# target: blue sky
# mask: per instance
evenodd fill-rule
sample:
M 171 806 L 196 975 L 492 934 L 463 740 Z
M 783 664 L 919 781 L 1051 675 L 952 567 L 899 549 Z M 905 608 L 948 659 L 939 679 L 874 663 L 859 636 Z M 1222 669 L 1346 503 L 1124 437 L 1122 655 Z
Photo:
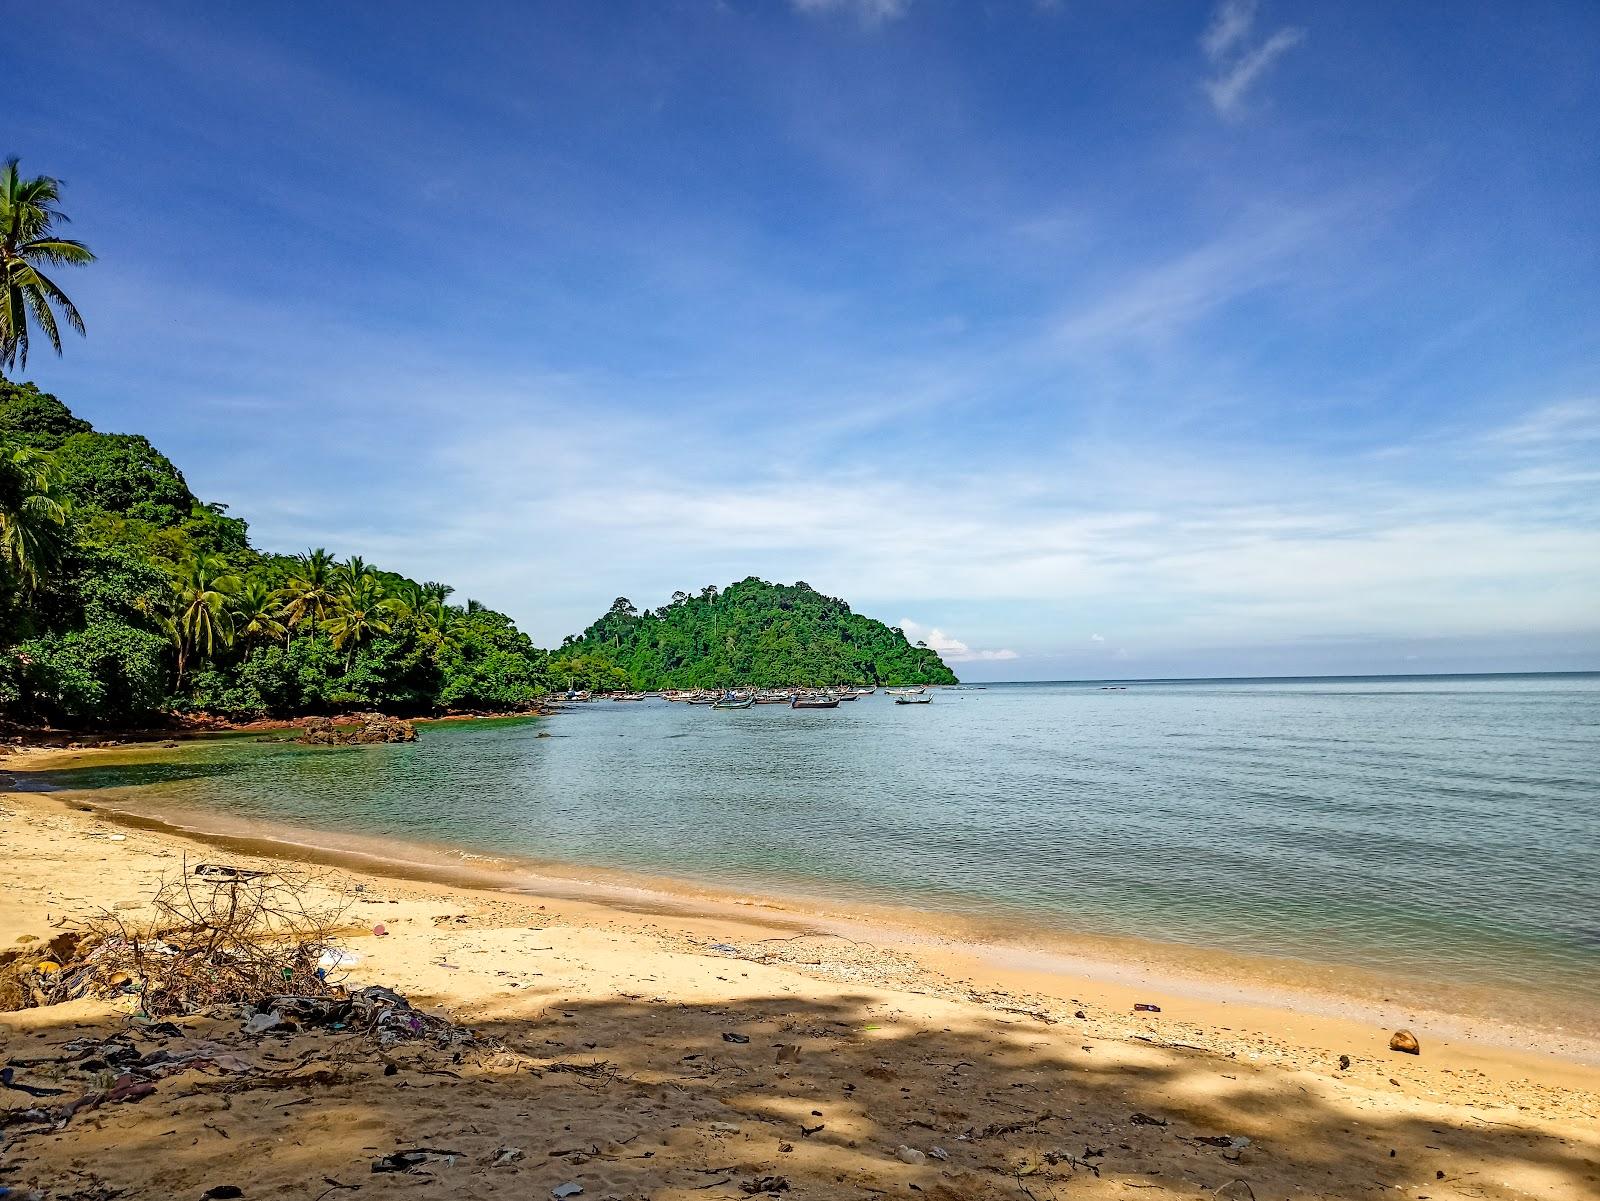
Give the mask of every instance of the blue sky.
M 103 428 L 145 432 L 272 550 L 321 545 L 460 586 L 552 644 L 625 594 L 641 604 L 750 574 L 809 583 L 943 647 L 967 679 L 1600 668 L 1600 9 L 1588 0 L 1518 5 L 1129 0 L 806 0 L 420 5 L 62 3 L 10 16 L 14 55 L 3 152 L 64 181 L 66 209 L 102 261 L 65 279 L 91 331 L 60 359 L 37 353 L 27 373 Z

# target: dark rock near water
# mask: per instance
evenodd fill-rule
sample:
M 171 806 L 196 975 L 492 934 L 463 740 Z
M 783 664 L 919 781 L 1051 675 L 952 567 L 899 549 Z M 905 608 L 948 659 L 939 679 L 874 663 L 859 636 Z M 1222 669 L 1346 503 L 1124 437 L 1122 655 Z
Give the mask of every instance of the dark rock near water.
M 356 724 L 340 727 L 327 717 L 311 718 L 306 724 L 298 741 L 312 745 L 373 744 L 411 742 L 417 739 L 416 728 L 411 722 L 377 713 L 356 714 Z

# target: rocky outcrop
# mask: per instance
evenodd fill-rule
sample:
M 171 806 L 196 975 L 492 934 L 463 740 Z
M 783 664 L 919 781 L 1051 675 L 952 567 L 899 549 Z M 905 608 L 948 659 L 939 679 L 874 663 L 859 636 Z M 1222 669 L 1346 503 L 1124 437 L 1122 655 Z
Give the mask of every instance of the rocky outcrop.
M 416 727 L 410 722 L 378 713 L 355 714 L 355 725 L 337 726 L 331 719 L 323 717 L 309 719 L 298 741 L 311 745 L 373 744 L 411 742 L 417 739 Z

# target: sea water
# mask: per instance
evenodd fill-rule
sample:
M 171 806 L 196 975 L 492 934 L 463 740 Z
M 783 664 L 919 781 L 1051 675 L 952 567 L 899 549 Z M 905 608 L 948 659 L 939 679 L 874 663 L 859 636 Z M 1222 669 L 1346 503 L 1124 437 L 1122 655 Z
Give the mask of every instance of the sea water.
M 96 791 L 96 802 L 172 814 L 208 810 L 266 822 L 448 844 L 498 854 L 682 877 L 719 888 L 874 901 L 1065 931 L 1429 976 L 1573 1001 L 1600 999 L 1600 674 L 1145 682 L 1114 690 L 1095 683 L 1023 684 L 936 690 L 932 705 L 900 706 L 882 692 L 829 710 L 792 711 L 781 705 L 729 712 L 656 700 L 578 705 L 546 720 L 431 724 L 415 744 L 323 749 L 245 736 L 200 740 L 156 755 L 50 773 L 52 786 Z

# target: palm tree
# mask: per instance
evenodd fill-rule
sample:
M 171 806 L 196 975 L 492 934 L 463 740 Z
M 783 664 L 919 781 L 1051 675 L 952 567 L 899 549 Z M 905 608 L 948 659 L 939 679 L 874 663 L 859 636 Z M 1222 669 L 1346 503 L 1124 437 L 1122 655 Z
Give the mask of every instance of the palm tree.
M 28 592 L 38 587 L 44 573 L 56 565 L 65 546 L 65 507 L 56 495 L 57 477 L 49 457 L 33 449 L 14 447 L 0 451 L 0 572 Z
M 339 588 L 346 593 L 355 591 L 374 574 L 362 557 L 353 555 L 335 570 L 335 577 Z
M 206 555 L 191 560 L 181 565 L 174 583 L 175 600 L 172 630 L 177 652 L 177 683 L 180 688 L 190 655 L 199 653 L 209 657 L 214 654 L 219 643 L 224 649 L 231 644 L 235 628 L 230 601 L 240 587 L 240 579 L 229 571 L 224 561 L 217 557 Z
M 62 350 L 57 316 L 81 335 L 85 332 L 84 322 L 68 296 L 41 270 L 41 266 L 76 266 L 94 261 L 94 256 L 82 243 L 56 235 L 52 226 L 69 220 L 59 209 L 59 181 L 49 177 L 21 178 L 18 158 L 12 157 L 0 169 L 0 370 L 24 367 L 29 353 L 29 315 L 59 355 Z
M 356 646 L 376 634 L 386 634 L 392 631 L 390 619 L 393 603 L 376 577 L 368 573 L 356 586 L 343 594 L 333 615 L 326 624 L 336 649 L 347 649 L 346 671 L 350 668 Z
M 299 557 L 299 570 L 280 590 L 279 597 L 284 602 L 283 615 L 291 628 L 309 621 L 310 636 L 315 637 L 317 624 L 334 606 L 336 599 L 333 576 L 335 561 L 326 549 L 316 548 Z
M 234 598 L 232 609 L 236 635 L 247 644 L 254 640 L 272 640 L 286 634 L 288 628 L 281 619 L 283 612 L 278 593 L 260 578 L 253 577 L 247 581 Z M 244 656 L 250 655 L 247 647 Z

